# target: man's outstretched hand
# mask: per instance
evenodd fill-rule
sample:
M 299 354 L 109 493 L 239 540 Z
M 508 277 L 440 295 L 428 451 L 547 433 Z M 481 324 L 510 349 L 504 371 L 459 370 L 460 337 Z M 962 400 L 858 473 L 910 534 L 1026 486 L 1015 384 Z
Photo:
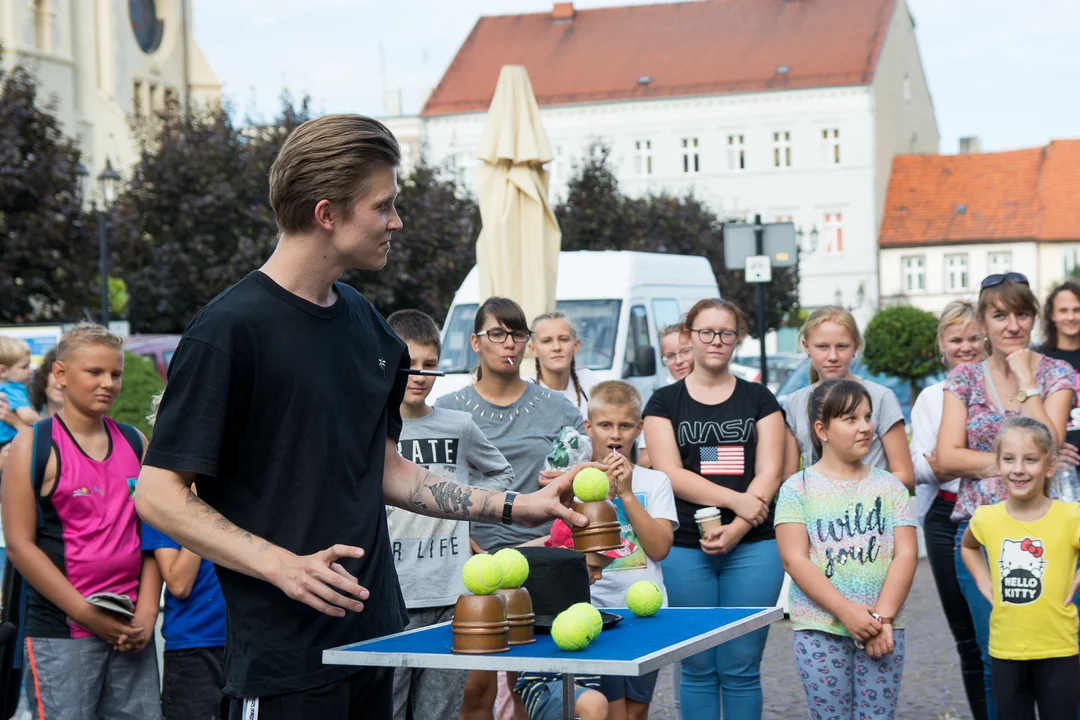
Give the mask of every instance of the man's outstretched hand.
M 268 579 L 288 596 L 332 617 L 343 617 L 347 612 L 360 612 L 365 608 L 361 600 L 368 600 L 369 592 L 358 584 L 358 580 L 335 561 L 344 557 L 363 557 L 365 551 L 356 547 L 339 544 L 308 556 L 299 556 L 285 551 L 276 572 Z
M 536 527 L 557 518 L 564 520 L 570 526 L 584 527 L 588 521 L 584 516 L 570 509 L 573 502 L 573 480 L 577 473 L 587 467 L 595 467 L 606 472 L 607 468 L 602 463 L 581 463 L 563 474 L 552 478 L 548 472 L 544 477 L 544 486 L 539 491 L 519 495 L 513 505 L 512 518 L 514 523 L 527 527 Z

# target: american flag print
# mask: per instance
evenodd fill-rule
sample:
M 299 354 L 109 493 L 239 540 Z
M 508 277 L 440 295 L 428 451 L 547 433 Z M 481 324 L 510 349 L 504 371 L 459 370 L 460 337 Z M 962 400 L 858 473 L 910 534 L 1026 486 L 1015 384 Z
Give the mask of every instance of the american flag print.
M 704 446 L 699 448 L 700 458 L 700 471 L 703 476 L 730 475 L 742 475 L 745 469 L 744 446 Z

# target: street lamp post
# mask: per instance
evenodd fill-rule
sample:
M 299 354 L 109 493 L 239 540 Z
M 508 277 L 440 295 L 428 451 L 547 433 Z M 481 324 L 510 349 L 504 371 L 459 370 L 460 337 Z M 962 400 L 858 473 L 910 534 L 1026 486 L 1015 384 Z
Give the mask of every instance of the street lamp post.
M 121 178 L 118 172 L 112 166 L 107 157 L 104 170 L 97 176 L 102 203 L 100 208 L 95 207 L 97 214 L 99 234 L 99 262 L 101 317 L 101 325 L 107 328 L 109 324 L 108 248 L 108 236 L 107 232 L 108 214 L 116 198 Z

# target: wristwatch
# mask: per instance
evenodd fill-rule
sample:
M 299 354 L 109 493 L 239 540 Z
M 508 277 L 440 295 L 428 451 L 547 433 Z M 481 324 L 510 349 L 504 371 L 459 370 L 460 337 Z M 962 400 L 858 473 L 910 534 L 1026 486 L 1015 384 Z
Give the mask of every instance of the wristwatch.
M 881 615 L 875 611 L 870 611 L 870 615 L 881 624 L 893 624 L 893 617 L 887 617 Z
M 505 497 L 501 522 L 504 525 L 512 525 L 512 508 L 515 500 L 519 493 L 514 491 L 507 491 Z
M 1018 390 L 1016 397 L 1017 401 L 1022 404 L 1029 398 L 1041 395 L 1041 389 L 1037 387 L 1031 388 Z

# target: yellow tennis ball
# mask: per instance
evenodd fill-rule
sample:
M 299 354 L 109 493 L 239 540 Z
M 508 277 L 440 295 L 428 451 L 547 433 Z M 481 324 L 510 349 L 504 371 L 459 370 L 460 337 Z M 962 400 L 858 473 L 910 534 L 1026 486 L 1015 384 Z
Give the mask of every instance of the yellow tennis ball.
M 491 554 L 478 554 L 471 557 L 465 564 L 462 570 L 462 579 L 467 589 L 475 595 L 489 595 L 495 593 L 500 587 L 503 575 L 500 563 Z
M 526 558 L 519 550 L 512 548 L 505 548 L 494 553 L 495 560 L 499 562 L 502 572 L 501 588 L 518 588 L 525 582 L 529 573 L 529 566 Z
M 592 630 L 594 638 L 601 634 L 603 627 L 603 619 L 599 610 L 589 603 L 581 602 L 570 606 L 567 611 L 580 613 L 589 620 Z
M 641 580 L 631 585 L 626 594 L 627 607 L 636 615 L 640 617 L 649 617 L 655 615 L 661 607 L 663 598 L 661 589 L 654 582 Z
M 574 495 L 584 502 L 592 502 L 607 499 L 610 487 L 608 479 L 603 471 L 594 467 L 588 467 L 578 472 L 573 481 Z
M 589 620 L 582 612 L 573 612 L 568 610 L 559 614 L 555 619 L 552 625 L 551 632 L 552 639 L 561 650 L 568 651 L 582 650 L 588 646 L 594 638 Z

